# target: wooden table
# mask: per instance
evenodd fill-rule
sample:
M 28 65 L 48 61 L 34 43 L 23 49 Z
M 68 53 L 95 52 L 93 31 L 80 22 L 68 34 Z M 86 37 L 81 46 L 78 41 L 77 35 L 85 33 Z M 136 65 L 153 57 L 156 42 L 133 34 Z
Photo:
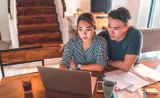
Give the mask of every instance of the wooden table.
M 15 76 L 7 77 L 2 78 L 2 81 L 0 83 L 0 98 L 104 98 L 102 93 L 97 93 L 95 88 L 93 96 L 89 97 L 90 96 L 85 96 L 73 94 L 61 92 L 55 91 L 45 90 L 43 86 L 42 82 L 40 78 L 39 73 L 33 73 L 31 74 L 19 75 Z M 32 77 L 32 93 L 28 94 L 24 94 L 22 84 L 20 78 L 24 78 L 29 76 Z M 140 97 L 136 97 L 138 96 L 138 92 L 136 92 L 132 94 L 127 93 L 123 93 L 123 95 L 126 98 L 130 98 L 131 95 L 132 97 L 133 98 L 142 98 Z M 147 66 L 151 66 L 153 68 L 157 67 L 155 66 L 159 64 L 160 64 L 160 60 L 158 61 L 153 61 L 149 63 L 144 62 Z M 158 90 L 159 92 L 160 90 L 160 82 L 158 82 L 156 83 L 145 87 L 159 87 Z M 147 95 L 147 98 L 160 98 L 160 91 L 158 95 Z M 104 72 L 106 72 L 116 70 L 116 69 L 112 67 L 107 67 Z M 93 72 L 93 76 L 97 76 L 98 77 L 104 74 L 101 72 Z M 124 98 L 124 97 L 119 97 L 120 98 Z M 117 95 L 120 96 L 122 96 L 121 95 Z

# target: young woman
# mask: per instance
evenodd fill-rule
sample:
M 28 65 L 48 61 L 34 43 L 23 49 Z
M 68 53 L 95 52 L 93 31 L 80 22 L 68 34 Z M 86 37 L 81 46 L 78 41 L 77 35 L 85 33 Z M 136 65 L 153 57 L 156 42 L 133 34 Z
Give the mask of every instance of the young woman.
M 104 67 L 105 65 L 106 67 L 108 53 L 107 52 L 107 44 L 106 40 L 99 36 L 96 36 L 95 32 L 96 26 L 96 21 L 94 16 L 90 13 L 83 13 L 78 17 L 77 24 L 78 34 L 76 37 L 69 40 L 65 47 L 62 59 L 60 66 L 60 68 L 69 69 L 69 68 L 77 70 L 81 70 L 96 71 L 103 71 Z

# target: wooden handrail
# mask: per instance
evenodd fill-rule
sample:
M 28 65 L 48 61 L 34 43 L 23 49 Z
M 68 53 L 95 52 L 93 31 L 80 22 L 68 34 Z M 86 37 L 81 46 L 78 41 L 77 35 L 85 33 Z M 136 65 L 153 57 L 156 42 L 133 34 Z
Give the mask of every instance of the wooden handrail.
M 31 47 L 20 48 L 16 48 L 5 50 L 0 50 L 0 53 L 3 52 L 15 51 L 20 50 L 26 50 L 31 49 L 42 48 L 42 46 L 33 46 Z
M 60 0 L 62 1 L 63 11 L 63 19 L 65 17 L 66 7 L 65 0 Z
M 10 15 L 11 21 L 12 19 L 12 18 L 10 6 L 10 0 L 8 0 L 8 12 Z

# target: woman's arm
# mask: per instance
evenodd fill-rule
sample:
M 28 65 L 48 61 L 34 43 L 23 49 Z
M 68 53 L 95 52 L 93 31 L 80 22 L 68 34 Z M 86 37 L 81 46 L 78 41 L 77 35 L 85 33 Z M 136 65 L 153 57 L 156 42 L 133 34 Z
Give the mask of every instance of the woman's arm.
M 103 71 L 104 67 L 103 65 L 97 64 L 89 64 L 87 65 L 81 65 L 80 70 L 84 70 L 93 71 Z
M 103 65 L 97 64 L 89 64 L 83 65 L 81 64 L 80 70 L 91 71 L 103 71 L 104 67 Z M 71 68 L 72 69 L 76 69 L 77 65 L 75 63 L 73 59 L 71 62 L 71 66 L 70 64 Z
M 74 49 L 73 43 L 74 43 L 72 39 L 70 39 L 67 43 L 64 50 L 62 58 L 61 63 L 59 67 L 60 68 L 69 69 L 70 67 L 70 63 L 72 59 L 73 53 L 73 47 Z
M 68 67 L 64 64 L 60 64 L 59 68 L 62 69 L 68 69 Z
M 96 64 L 90 64 L 87 66 L 83 66 L 82 69 L 86 69 L 96 71 L 103 71 L 105 66 L 107 65 L 107 60 L 108 54 L 107 43 L 105 39 L 101 37 L 98 37 L 98 42 L 99 40 L 98 45 L 96 48 L 95 46 L 96 50 L 95 48 L 96 52 Z
M 61 43 L 60 46 L 61 47 L 59 51 L 64 51 L 65 45 L 66 44 Z

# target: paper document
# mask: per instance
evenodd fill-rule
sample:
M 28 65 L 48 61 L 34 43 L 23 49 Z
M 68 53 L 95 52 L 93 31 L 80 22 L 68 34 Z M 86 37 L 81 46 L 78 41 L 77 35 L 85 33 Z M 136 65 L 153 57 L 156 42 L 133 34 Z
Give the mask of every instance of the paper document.
M 134 92 L 143 87 L 147 85 L 149 85 L 158 81 L 160 81 L 160 72 L 151 68 L 146 66 L 147 65 L 140 64 L 138 64 L 134 66 L 133 69 L 128 72 L 126 72 L 119 70 L 114 71 L 110 72 L 104 73 L 106 81 L 107 80 L 116 81 L 117 83 L 117 87 L 121 89 L 127 88 L 125 89 L 129 90 L 127 91 Z M 159 69 L 160 69 L 160 65 L 156 68 Z
M 116 86 L 118 88 L 122 90 L 128 87 L 134 85 L 130 83 L 125 80 L 118 75 L 114 74 L 116 75 L 113 75 L 105 76 L 104 79 L 107 80 L 113 81 L 117 83 Z
M 160 73 L 160 63 L 155 70 L 159 71 Z
M 147 65 L 139 64 L 137 66 L 136 64 L 133 68 L 133 71 L 136 72 L 135 75 L 137 73 L 142 76 L 142 78 L 150 82 L 150 84 L 154 83 L 158 81 L 160 81 L 160 72 L 151 68 L 146 66 Z
M 115 71 L 105 73 L 105 78 L 111 76 L 112 76 L 112 82 L 113 80 L 114 82 L 115 80 L 114 78 L 116 78 L 120 80 L 117 80 L 116 81 L 118 81 L 117 84 L 120 82 L 120 84 L 127 84 L 122 86 L 124 87 L 128 87 L 126 89 L 129 91 L 134 92 L 144 86 L 149 85 L 149 82 L 146 81 L 141 78 L 130 72 L 126 72 L 119 70 L 117 70 Z M 117 75 L 120 77 L 122 78 L 117 78 L 116 74 Z M 127 83 L 131 84 L 131 86 L 127 86 L 129 85 Z
M 127 88 L 128 91 L 134 92 L 139 89 L 147 85 L 149 85 L 149 82 L 146 81 L 141 78 L 130 72 L 125 72 L 118 75 L 123 78 L 123 79 L 128 81 L 133 84 L 133 85 Z

